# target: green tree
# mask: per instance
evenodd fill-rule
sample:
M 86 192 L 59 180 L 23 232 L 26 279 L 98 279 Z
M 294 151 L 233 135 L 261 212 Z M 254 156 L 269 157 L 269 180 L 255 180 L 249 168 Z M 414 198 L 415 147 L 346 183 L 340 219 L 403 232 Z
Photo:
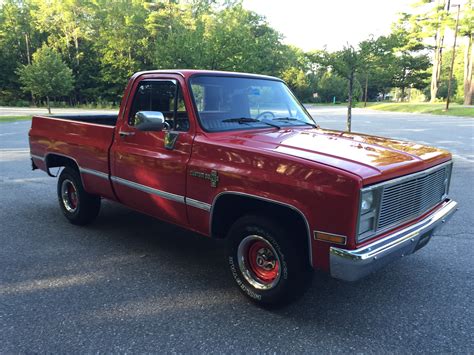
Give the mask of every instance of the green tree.
M 87 0 L 51 0 L 47 1 L 41 0 L 31 0 L 36 8 L 32 13 L 37 29 L 48 34 L 48 38 L 49 46 L 58 50 L 65 54 L 71 62 L 79 63 L 84 56 L 84 53 L 81 48 L 81 43 L 91 38 L 90 20 L 92 13 Z
M 276 75 L 284 69 L 283 52 L 287 49 L 281 42 L 281 35 L 269 26 L 263 18 L 254 12 L 244 9 L 240 3 L 227 5 L 222 8 L 208 5 L 206 12 L 197 11 L 188 4 L 178 4 L 170 2 L 159 7 L 147 18 L 147 28 L 155 40 L 154 63 L 157 68 L 195 68 L 217 70 L 242 71 Z
M 312 54 L 303 52 L 302 50 L 293 46 L 283 46 L 281 50 L 281 57 L 279 63 L 275 67 L 275 71 L 267 74 L 280 76 L 289 86 L 300 100 L 307 101 L 313 100 L 313 93 L 316 92 L 317 84 L 319 77 L 319 72 L 320 68 L 317 65 L 315 66 L 312 60 Z
M 30 13 L 36 9 L 29 1 L 7 0 L 0 6 L 0 101 L 6 102 L 10 102 L 21 97 L 22 92 L 18 84 L 18 77 L 15 71 L 20 64 L 29 64 L 31 61 L 31 54 L 39 47 L 44 39 L 44 37 L 35 27 Z
M 423 89 L 428 85 L 427 80 L 429 76 L 428 70 L 431 64 L 429 56 L 424 52 L 425 46 L 416 38 L 412 37 L 405 27 L 396 24 L 392 29 L 392 33 L 387 36 L 383 36 L 371 41 L 365 41 L 360 43 L 363 63 L 362 67 L 365 68 L 368 62 L 372 81 L 374 81 L 379 92 L 384 93 L 390 88 L 399 88 L 401 93 L 401 100 L 404 100 L 406 96 L 406 90 L 410 88 Z
M 395 53 L 395 49 L 398 44 L 397 38 L 392 34 L 387 36 L 381 36 L 375 39 L 373 37 L 359 43 L 361 62 L 361 69 L 356 77 L 358 81 L 364 85 L 364 103 L 370 98 L 375 99 L 381 94 L 383 98 L 386 92 L 393 86 L 393 79 L 397 72 L 396 63 L 398 59 Z
M 360 50 L 350 45 L 346 45 L 342 50 L 331 53 L 323 51 L 318 54 L 315 58 L 320 64 L 328 68 L 341 77 L 347 80 L 347 95 L 348 99 L 347 114 L 347 120 L 346 127 L 347 131 L 351 132 L 352 114 L 352 110 L 354 94 L 354 86 L 356 74 L 362 67 L 362 63 L 363 63 Z
M 32 63 L 21 67 L 18 71 L 20 81 L 23 85 L 22 89 L 27 92 L 31 92 L 35 95 L 41 98 L 46 98 L 48 111 L 51 114 L 50 101 L 50 97 L 67 95 L 73 88 L 74 81 L 72 71 L 62 60 L 60 56 L 57 52 L 45 45 L 34 53 Z
M 118 0 L 96 0 L 93 9 L 94 17 L 92 23 L 92 29 L 96 36 L 93 42 L 93 47 L 99 61 L 99 83 L 101 90 L 100 95 L 115 103 L 119 101 L 129 77 L 135 72 L 152 68 L 153 45 L 150 30 L 147 26 L 147 20 L 158 9 L 151 3 L 146 3 L 141 0 L 122 1 Z M 165 43 L 160 43 L 161 47 Z
M 414 14 L 404 14 L 390 35 L 366 39 L 355 48 L 350 46 L 331 54 L 324 50 L 305 53 L 300 49 L 284 44 L 280 33 L 271 27 L 264 17 L 243 7 L 241 0 L 38 0 L 4 0 L 0 6 L 0 102 L 28 98 L 32 93 L 21 92 L 17 69 L 31 63 L 31 54 L 45 43 L 57 52 L 74 74 L 74 90 L 66 97 L 71 104 L 105 100 L 118 103 L 129 76 L 136 71 L 169 68 L 192 68 L 252 72 L 283 77 L 301 100 L 313 100 L 312 93 L 317 92 L 320 100 L 331 101 L 335 95 L 339 101 L 348 100 L 348 129 L 350 125 L 352 101 L 358 98 L 373 99 L 395 87 L 403 92 L 409 88 L 421 87 L 425 84 L 427 56 L 420 51 L 425 48 L 424 41 L 427 37 L 438 41 L 432 52 L 441 51 L 445 27 L 452 25 L 446 0 L 439 0 Z M 473 60 L 472 31 L 472 0 L 467 0 L 470 7 L 464 7 L 459 34 L 467 41 L 465 58 L 464 97 L 472 97 L 472 64 Z M 445 78 L 438 73 L 445 71 L 439 54 L 437 81 L 443 85 Z M 462 84 L 456 68 L 455 76 L 457 83 Z
M 453 19 L 449 12 L 450 0 L 422 0 L 415 3 L 414 7 L 418 10 L 413 14 L 403 14 L 399 22 L 399 26 L 402 27 L 410 40 L 407 44 L 405 49 L 411 50 L 410 46 L 423 46 L 423 41 L 430 38 L 435 45 L 428 46 L 432 51 L 432 63 L 430 93 L 430 101 L 433 102 L 437 99 L 442 67 L 445 31 L 452 23 Z
M 401 92 L 400 97 L 401 101 L 405 100 L 407 88 L 423 89 L 426 87 L 429 74 L 427 71 L 430 65 L 430 59 L 425 55 L 420 55 L 416 56 L 405 53 L 401 53 L 400 55 L 394 63 L 395 69 L 395 73 L 392 84 L 393 87 L 400 88 Z
M 464 105 L 472 105 L 474 93 L 474 4 L 472 0 L 468 0 L 464 5 L 462 9 L 462 18 L 460 19 L 459 34 L 461 36 L 465 39 L 464 52 L 464 70 L 463 87 Z
M 324 71 L 318 79 L 316 91 L 321 102 L 333 102 L 334 97 L 337 102 L 345 101 L 347 98 L 347 84 L 346 80 L 336 75 L 332 72 L 328 71 Z
M 36 29 L 47 36 L 46 42 L 48 46 L 58 51 L 63 59 L 73 71 L 74 77 L 76 78 L 74 90 L 71 93 L 71 102 L 81 102 L 87 94 L 88 89 L 97 85 L 95 78 L 91 73 L 90 69 L 98 66 L 98 60 L 101 56 L 97 53 L 93 51 L 94 47 L 90 44 L 95 40 L 96 34 L 92 27 L 94 18 L 96 14 L 93 5 L 96 1 L 88 0 L 29 0 L 35 9 L 31 14 Z
M 288 85 L 292 89 L 296 96 L 302 100 L 306 100 L 310 97 L 311 91 L 309 79 L 301 68 L 291 67 L 283 71 L 281 77 Z
M 218 69 L 240 71 L 247 71 L 273 75 L 278 74 L 281 70 L 279 56 L 282 50 L 281 35 L 269 26 L 263 17 L 251 11 L 246 10 L 239 4 L 220 11 L 216 14 L 215 19 L 208 28 L 208 32 L 210 48 L 209 56 L 213 59 L 211 69 Z
M 360 53 L 363 59 L 361 65 L 360 72 L 363 77 L 361 80 L 365 82 L 364 87 L 364 93 L 363 97 L 364 103 L 364 107 L 367 105 L 368 97 L 369 77 L 371 77 L 375 71 L 376 67 L 376 62 L 378 51 L 377 42 L 372 38 L 359 43 Z

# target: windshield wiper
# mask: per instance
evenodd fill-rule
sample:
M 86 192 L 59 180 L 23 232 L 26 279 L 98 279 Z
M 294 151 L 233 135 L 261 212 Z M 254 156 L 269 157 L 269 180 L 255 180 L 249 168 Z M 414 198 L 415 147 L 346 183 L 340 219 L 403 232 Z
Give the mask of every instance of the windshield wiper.
M 311 126 L 315 128 L 319 128 L 319 126 L 317 124 L 308 122 L 306 121 L 295 118 L 285 117 L 278 117 L 280 118 L 275 118 L 271 120 L 274 121 L 295 121 Z
M 233 122 L 241 124 L 254 123 L 263 123 L 276 128 L 278 129 L 282 128 L 281 127 L 275 124 L 265 121 L 247 117 L 243 117 L 239 118 L 235 118 L 225 119 L 220 122 Z

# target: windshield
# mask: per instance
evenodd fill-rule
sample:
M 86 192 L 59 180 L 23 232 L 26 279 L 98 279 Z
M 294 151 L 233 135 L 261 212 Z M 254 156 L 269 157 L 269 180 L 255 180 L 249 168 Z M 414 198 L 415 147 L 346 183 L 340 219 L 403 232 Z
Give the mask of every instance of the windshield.
M 250 128 L 267 128 L 271 126 L 278 128 L 288 126 L 315 126 L 314 122 L 284 83 L 276 80 L 238 77 L 214 76 L 197 76 L 190 79 L 191 88 L 200 121 L 204 129 L 208 131 L 221 131 Z

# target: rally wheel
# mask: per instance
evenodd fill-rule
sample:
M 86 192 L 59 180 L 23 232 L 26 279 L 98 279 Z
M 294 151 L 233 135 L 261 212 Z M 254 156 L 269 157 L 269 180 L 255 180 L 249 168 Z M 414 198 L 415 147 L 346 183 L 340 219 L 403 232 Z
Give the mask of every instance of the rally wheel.
M 79 172 L 75 169 L 71 167 L 65 167 L 62 171 L 59 177 L 58 182 L 57 189 L 59 204 L 64 216 L 68 219 L 70 223 L 78 225 L 85 225 L 92 222 L 98 215 L 100 208 L 101 201 L 99 196 L 93 195 L 88 193 L 84 190 Z
M 308 251 L 300 235 L 291 235 L 286 228 L 275 221 L 263 216 L 252 216 L 248 215 L 241 218 L 234 223 L 228 235 L 228 260 L 231 273 L 241 292 L 255 302 L 263 306 L 280 306 L 285 305 L 300 297 L 309 286 L 312 278 L 312 270 L 308 261 Z

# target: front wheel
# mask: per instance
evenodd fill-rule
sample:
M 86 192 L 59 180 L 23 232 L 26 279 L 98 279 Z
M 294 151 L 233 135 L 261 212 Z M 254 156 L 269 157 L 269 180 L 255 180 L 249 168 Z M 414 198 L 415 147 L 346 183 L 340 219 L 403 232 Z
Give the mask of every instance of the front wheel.
M 57 191 L 59 203 L 61 210 L 70 223 L 78 225 L 85 225 L 95 220 L 100 210 L 101 201 L 99 196 L 89 194 L 84 190 L 79 172 L 75 169 L 70 167 L 65 167 L 61 173 L 58 180 Z
M 231 273 L 240 290 L 248 297 L 258 304 L 265 306 L 279 306 L 287 304 L 300 297 L 309 286 L 312 278 L 312 269 L 309 264 L 307 256 L 308 251 L 299 235 L 292 235 L 282 226 L 268 218 L 261 216 L 244 216 L 234 223 L 228 235 L 228 260 Z

